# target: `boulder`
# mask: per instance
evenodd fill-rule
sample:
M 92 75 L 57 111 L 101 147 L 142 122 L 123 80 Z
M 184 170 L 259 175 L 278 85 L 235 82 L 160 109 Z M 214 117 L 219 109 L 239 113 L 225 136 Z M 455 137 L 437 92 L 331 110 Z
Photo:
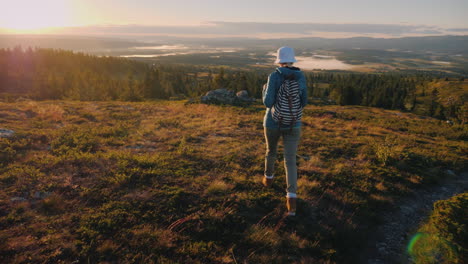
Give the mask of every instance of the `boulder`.
M 236 96 L 237 98 L 238 99 L 244 102 L 253 102 L 255 99 L 249 97 L 247 90 L 244 90 L 237 92 Z
M 12 130 L 11 130 L 0 128 L 0 138 L 7 138 L 11 137 L 16 133 Z
M 220 89 L 213 90 L 206 93 L 206 95 L 201 97 L 201 101 L 202 103 L 211 104 L 235 104 L 238 99 L 237 98 L 236 94 L 232 91 L 228 90 L 224 88 L 220 88 Z
M 39 199 L 44 199 L 50 196 L 51 194 L 51 192 L 47 192 L 37 191 L 32 195 L 34 197 L 32 198 Z
M 242 105 L 253 102 L 255 99 L 249 97 L 247 91 L 245 90 L 240 91 L 236 94 L 234 91 L 228 90 L 225 88 L 221 88 L 219 89 L 213 90 L 206 93 L 206 95 L 201 97 L 201 102 L 207 104 L 219 104 L 238 105 Z
M 446 174 L 450 176 L 455 177 L 457 176 L 453 170 L 448 169 L 448 170 L 445 171 Z
M 10 200 L 10 201 L 15 202 L 22 202 L 27 201 L 27 199 L 23 197 L 12 197 Z

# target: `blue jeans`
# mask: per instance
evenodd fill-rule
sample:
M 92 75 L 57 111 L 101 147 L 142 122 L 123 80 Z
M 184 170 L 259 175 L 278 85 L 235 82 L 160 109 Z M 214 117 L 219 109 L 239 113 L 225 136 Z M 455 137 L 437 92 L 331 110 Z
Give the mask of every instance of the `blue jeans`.
M 283 137 L 284 153 L 284 163 L 286 174 L 287 191 L 288 195 L 288 198 L 291 193 L 294 198 L 297 190 L 297 169 L 296 158 L 297 150 L 301 132 L 301 127 L 296 127 L 291 129 L 283 130 L 265 127 L 264 130 L 266 142 L 265 169 L 265 176 L 274 176 L 274 168 L 277 155 L 277 148 L 280 137 Z

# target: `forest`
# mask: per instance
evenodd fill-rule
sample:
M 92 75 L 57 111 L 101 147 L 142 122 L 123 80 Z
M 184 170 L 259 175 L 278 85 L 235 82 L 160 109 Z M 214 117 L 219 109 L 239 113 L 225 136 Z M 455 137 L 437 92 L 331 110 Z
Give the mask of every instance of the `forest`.
M 121 58 L 91 55 L 64 50 L 23 48 L 19 46 L 12 49 L 0 49 L 0 95 L 7 100 L 21 96 L 37 100 L 53 100 L 57 99 L 90 101 L 103 100 L 141 101 L 151 99 L 180 99 L 197 97 L 211 90 L 223 87 L 234 91 L 247 90 L 252 97 L 260 98 L 262 87 L 272 69 L 238 70 L 227 67 L 200 66 L 177 64 L 157 64 L 137 61 Z M 359 73 L 328 71 L 306 72 L 308 82 L 309 94 L 320 101 L 342 105 L 360 105 L 405 111 L 460 123 L 466 123 L 468 113 L 467 90 L 468 84 L 463 77 L 458 78 L 434 76 L 426 72 L 396 73 Z

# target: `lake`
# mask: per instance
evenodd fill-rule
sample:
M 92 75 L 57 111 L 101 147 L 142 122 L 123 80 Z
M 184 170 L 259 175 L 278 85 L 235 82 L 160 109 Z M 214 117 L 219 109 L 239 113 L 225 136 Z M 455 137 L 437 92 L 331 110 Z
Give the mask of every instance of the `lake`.
M 349 70 L 357 66 L 355 65 L 346 64 L 342 61 L 336 59 L 336 57 L 327 55 L 315 54 L 311 56 L 296 56 L 297 61 L 294 65 L 302 69 L 307 70 L 321 69 L 324 70 Z M 276 53 L 271 52 L 267 54 L 276 58 Z
M 347 64 L 337 59 L 333 56 L 321 55 L 313 55 L 312 57 L 300 56 L 296 56 L 297 62 L 294 64 L 298 67 L 302 69 L 309 70 L 319 69 L 328 70 L 349 70 L 355 67 L 355 65 Z
M 119 57 L 134 58 L 153 58 L 178 55 L 201 54 L 207 54 L 207 57 L 214 57 L 210 54 L 223 53 L 234 53 L 243 50 L 239 48 L 221 48 L 200 46 L 196 47 L 190 47 L 183 45 L 161 45 L 159 46 L 150 46 L 134 47 L 131 49 L 132 53 L 126 55 L 122 55 Z M 306 70 L 322 69 L 325 70 L 349 70 L 356 67 L 355 65 L 351 65 L 339 60 L 334 56 L 315 54 L 308 56 L 295 56 L 298 61 L 294 64 L 300 68 Z M 272 64 L 277 55 L 273 52 L 269 52 L 268 55 L 273 57 L 271 62 Z M 256 57 L 257 53 L 249 53 L 248 57 L 252 58 Z M 256 64 L 264 64 L 270 62 L 265 60 L 266 61 L 260 61 Z M 218 54 L 216 58 L 220 57 Z
M 137 54 L 123 55 L 119 57 L 133 58 L 153 58 L 165 56 L 185 55 L 194 54 L 199 54 L 222 53 L 233 53 L 242 50 L 241 48 L 219 48 L 200 46 L 190 47 L 183 45 L 180 44 L 176 45 L 170 45 L 148 46 L 140 46 L 129 48 L 128 50 Z M 137 52 L 144 52 L 147 54 L 140 54 Z M 151 54 L 152 51 L 157 53 Z

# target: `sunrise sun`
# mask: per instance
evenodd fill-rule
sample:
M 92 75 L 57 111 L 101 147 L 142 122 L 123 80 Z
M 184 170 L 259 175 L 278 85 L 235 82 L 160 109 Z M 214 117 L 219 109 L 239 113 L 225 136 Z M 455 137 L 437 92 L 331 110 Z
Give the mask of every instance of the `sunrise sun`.
M 3 11 L 0 17 L 0 28 L 4 28 L 10 31 L 17 32 L 32 32 L 44 30 L 48 28 L 69 26 L 72 19 L 71 1 L 57 0 L 43 0 L 39 1 L 35 0 L 9 0 L 2 4 Z

